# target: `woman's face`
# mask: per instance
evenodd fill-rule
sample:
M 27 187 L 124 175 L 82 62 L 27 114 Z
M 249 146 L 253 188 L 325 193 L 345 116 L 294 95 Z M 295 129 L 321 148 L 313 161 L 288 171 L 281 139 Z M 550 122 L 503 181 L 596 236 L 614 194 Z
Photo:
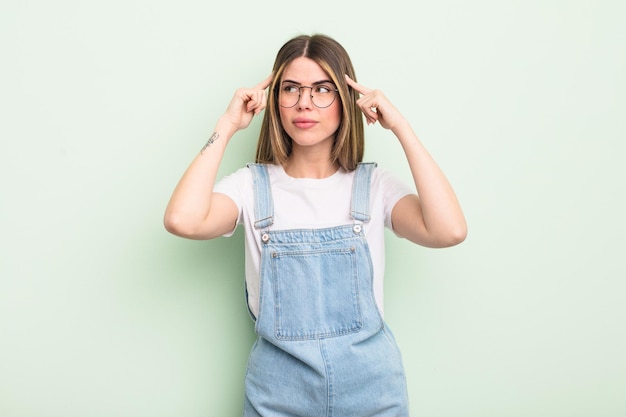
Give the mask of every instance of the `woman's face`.
M 336 87 L 327 73 L 315 62 L 309 58 L 301 57 L 291 62 L 285 69 L 281 81 L 278 98 L 280 115 L 283 128 L 293 141 L 293 151 L 299 151 L 298 148 L 307 149 L 313 147 L 322 149 L 326 148 L 329 153 L 333 145 L 335 134 L 341 122 L 342 108 L 339 93 L 334 91 Z M 292 107 L 285 107 L 297 101 Z

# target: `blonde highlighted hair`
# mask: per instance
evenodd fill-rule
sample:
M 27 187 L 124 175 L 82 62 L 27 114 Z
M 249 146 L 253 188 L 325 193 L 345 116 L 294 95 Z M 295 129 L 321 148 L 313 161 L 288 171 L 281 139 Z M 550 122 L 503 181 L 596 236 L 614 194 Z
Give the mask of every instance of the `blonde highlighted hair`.
M 274 78 L 270 86 L 267 105 L 262 122 L 255 158 L 257 163 L 281 164 L 285 162 L 291 154 L 292 146 L 292 140 L 283 129 L 278 106 L 277 89 L 285 69 L 296 58 L 305 57 L 314 61 L 326 72 L 337 87 L 342 108 L 342 115 L 340 124 L 335 134 L 335 139 L 331 154 L 331 162 L 336 163 L 344 169 L 348 171 L 354 170 L 358 163 L 362 161 L 364 150 L 364 134 L 363 119 L 360 109 L 356 104 L 359 94 L 347 85 L 344 74 L 356 81 L 354 69 L 350 58 L 343 46 L 333 39 L 322 34 L 296 36 L 284 44 L 278 52 L 273 67 Z

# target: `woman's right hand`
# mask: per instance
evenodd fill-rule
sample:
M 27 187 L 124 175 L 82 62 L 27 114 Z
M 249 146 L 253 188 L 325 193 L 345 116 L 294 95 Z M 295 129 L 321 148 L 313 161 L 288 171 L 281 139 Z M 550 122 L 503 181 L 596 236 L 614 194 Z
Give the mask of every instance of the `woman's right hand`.
M 271 83 L 273 77 L 273 73 L 254 87 L 250 88 L 241 88 L 237 89 L 227 108 L 226 112 L 224 115 L 225 119 L 230 123 L 235 131 L 241 130 L 247 128 L 251 122 L 253 117 L 261 112 L 267 106 L 267 94 L 266 90 Z

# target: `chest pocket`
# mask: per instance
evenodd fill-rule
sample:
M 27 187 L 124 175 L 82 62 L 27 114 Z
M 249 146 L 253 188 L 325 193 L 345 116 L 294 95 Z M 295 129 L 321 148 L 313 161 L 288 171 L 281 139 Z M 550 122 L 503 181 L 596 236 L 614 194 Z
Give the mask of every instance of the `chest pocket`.
M 358 256 L 357 249 L 353 246 L 321 248 L 313 250 L 271 251 L 272 284 L 274 293 L 275 335 L 278 340 L 305 340 L 334 337 L 360 331 L 362 327 L 362 312 L 359 297 L 357 260 Z

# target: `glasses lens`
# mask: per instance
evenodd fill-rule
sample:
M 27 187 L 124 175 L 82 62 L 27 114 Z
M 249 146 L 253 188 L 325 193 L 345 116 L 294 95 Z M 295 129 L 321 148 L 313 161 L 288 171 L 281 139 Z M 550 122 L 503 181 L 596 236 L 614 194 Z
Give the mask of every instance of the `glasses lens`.
M 285 83 L 281 87 L 279 95 L 279 102 L 280 106 L 285 107 L 292 107 L 296 105 L 299 99 L 300 93 L 299 86 L 293 84 Z
M 333 102 L 335 98 L 336 94 L 336 90 L 334 86 L 329 84 L 320 84 L 312 88 L 312 96 L 313 104 L 318 107 L 323 108 L 330 106 Z

